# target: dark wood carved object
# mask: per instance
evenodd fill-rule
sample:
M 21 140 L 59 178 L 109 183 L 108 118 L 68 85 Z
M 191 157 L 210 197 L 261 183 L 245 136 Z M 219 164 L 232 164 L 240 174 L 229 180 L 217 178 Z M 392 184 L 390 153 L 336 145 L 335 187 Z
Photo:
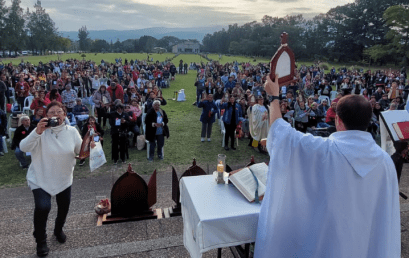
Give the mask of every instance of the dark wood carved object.
M 287 85 L 291 83 L 291 82 L 295 82 L 295 75 L 296 77 L 295 70 L 296 66 L 295 65 L 295 57 L 293 52 L 288 45 L 288 35 L 285 31 L 281 35 L 281 45 L 280 47 L 272 58 L 270 62 L 270 77 L 274 82 L 277 72 L 279 76 L 278 80 L 279 86 Z

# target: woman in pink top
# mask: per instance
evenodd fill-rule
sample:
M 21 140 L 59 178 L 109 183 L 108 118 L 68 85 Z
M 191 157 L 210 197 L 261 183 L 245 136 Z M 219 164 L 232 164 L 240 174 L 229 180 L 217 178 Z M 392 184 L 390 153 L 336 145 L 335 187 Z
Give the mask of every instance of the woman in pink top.
M 130 110 L 137 116 L 135 117 L 140 117 L 142 113 L 142 111 L 139 106 L 137 99 L 132 99 L 130 103 Z

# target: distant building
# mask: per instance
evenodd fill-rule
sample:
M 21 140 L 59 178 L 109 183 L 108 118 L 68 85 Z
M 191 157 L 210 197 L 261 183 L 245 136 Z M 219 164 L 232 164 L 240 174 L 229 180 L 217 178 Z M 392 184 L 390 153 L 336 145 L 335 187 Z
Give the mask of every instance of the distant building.
M 175 53 L 200 53 L 200 44 L 196 42 L 192 41 L 185 41 L 185 42 L 177 44 L 172 47 L 172 52 Z
M 154 47 L 152 51 L 154 53 L 166 53 L 167 52 L 166 48 L 158 47 Z

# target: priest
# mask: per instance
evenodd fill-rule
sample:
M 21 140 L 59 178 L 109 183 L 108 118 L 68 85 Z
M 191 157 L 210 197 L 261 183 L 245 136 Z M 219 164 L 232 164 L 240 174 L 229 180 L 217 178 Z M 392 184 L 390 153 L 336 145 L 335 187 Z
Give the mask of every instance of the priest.
M 399 192 L 395 167 L 389 155 L 378 146 L 366 130 L 371 119 L 372 111 L 370 103 L 359 95 L 351 95 L 341 98 L 338 103 L 335 121 L 337 131 L 328 138 L 316 137 L 298 132 L 282 119 L 279 104 L 279 86 L 277 80 L 273 82 L 268 77 L 265 87 L 268 94 L 273 96 L 270 108 L 270 128 L 267 140 L 267 148 L 270 155 L 270 162 L 267 188 L 260 211 L 254 258 L 269 257 L 400 257 L 401 251 Z

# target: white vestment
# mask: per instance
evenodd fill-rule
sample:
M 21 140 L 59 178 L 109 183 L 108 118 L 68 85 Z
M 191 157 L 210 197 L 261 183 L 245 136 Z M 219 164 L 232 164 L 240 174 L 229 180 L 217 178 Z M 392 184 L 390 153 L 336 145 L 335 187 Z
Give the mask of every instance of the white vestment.
M 379 119 L 380 125 L 381 143 L 381 148 L 389 154 L 389 156 L 392 156 L 396 151 L 394 146 L 393 141 L 383 121 L 383 119 Z M 384 111 L 387 112 L 391 112 L 389 111 Z
M 254 258 L 317 257 L 389 257 L 400 257 L 401 247 L 399 191 L 395 167 L 389 155 L 376 144 L 370 133 L 359 131 L 334 132 L 329 138 L 316 137 L 298 132 L 282 119 L 277 119 L 271 127 L 268 135 L 267 146 L 270 156 L 270 161 L 267 188 L 260 211 Z
M 269 128 L 269 118 L 267 109 L 262 105 L 256 104 L 255 105 L 247 110 L 249 121 L 250 134 L 254 140 L 259 141 L 262 139 L 267 137 Z M 262 119 L 265 118 L 265 120 Z

